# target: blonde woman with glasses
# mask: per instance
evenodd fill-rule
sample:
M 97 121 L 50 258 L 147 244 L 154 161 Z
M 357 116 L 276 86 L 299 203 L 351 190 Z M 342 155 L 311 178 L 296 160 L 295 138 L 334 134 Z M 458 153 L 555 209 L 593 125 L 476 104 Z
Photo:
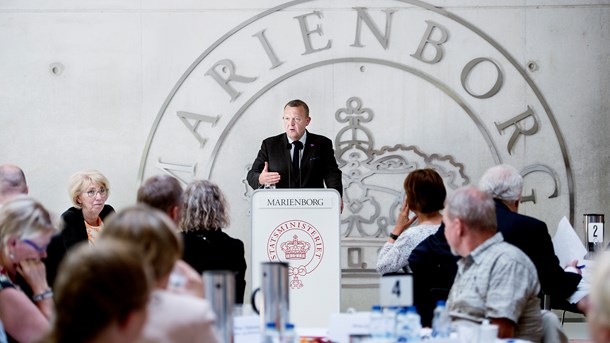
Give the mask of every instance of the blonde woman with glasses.
M 66 252 L 78 243 L 83 242 L 93 244 L 103 229 L 104 225 L 104 220 L 109 214 L 114 213 L 114 208 L 106 203 L 110 191 L 108 179 L 96 169 L 86 171 L 80 171 L 71 176 L 68 186 L 69 194 L 73 205 L 61 215 L 64 226 L 61 235 L 54 238 L 49 246 L 48 257 L 45 263 L 47 267 L 47 277 L 50 284 L 54 282 L 58 266 Z

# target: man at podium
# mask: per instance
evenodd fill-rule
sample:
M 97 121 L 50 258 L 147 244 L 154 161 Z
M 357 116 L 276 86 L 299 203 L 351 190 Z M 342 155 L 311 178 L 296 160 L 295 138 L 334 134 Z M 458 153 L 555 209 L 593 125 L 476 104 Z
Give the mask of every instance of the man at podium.
M 342 196 L 342 173 L 336 162 L 331 140 L 326 137 L 308 132 L 305 128 L 310 124 L 309 107 L 304 101 L 298 99 L 289 101 L 285 106 L 282 119 L 284 125 L 285 133 L 265 139 L 251 168 L 247 175 L 248 184 L 254 189 L 264 188 L 325 188 L 335 188 Z

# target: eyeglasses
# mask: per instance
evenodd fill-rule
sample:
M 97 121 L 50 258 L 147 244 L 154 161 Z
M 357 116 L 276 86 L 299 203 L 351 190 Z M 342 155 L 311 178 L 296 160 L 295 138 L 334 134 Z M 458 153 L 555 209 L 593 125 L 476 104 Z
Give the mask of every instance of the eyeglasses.
M 299 117 L 295 117 L 291 118 L 287 117 L 283 117 L 283 120 L 287 122 L 292 122 L 293 120 L 297 123 L 301 123 L 299 122 L 303 121 L 303 118 Z
M 46 252 L 48 245 L 48 244 L 42 247 L 30 240 L 26 239 L 22 239 L 21 241 L 26 244 L 30 246 L 35 249 L 38 253 L 42 254 Z
M 96 194 L 101 194 L 99 195 L 103 197 L 106 196 L 107 192 L 107 190 L 103 187 L 98 190 L 93 189 L 82 193 L 86 194 L 88 197 L 92 198 L 96 196 Z

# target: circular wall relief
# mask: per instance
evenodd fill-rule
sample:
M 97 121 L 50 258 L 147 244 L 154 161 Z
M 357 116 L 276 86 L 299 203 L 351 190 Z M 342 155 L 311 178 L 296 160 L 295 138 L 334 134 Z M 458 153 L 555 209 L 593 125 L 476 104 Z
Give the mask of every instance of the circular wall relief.
M 208 48 L 189 66 L 163 103 L 150 130 L 140 165 L 139 179 L 162 172 L 174 175 L 185 183 L 194 178 L 212 179 L 225 185 L 224 189 L 248 199 L 251 191 L 243 180 L 263 138 L 281 132 L 280 118 L 283 104 L 293 98 L 304 98 L 313 110 L 310 131 L 326 135 L 334 141 L 338 160 L 344 175 L 346 209 L 341 217 L 345 237 L 380 237 L 392 225 L 403 196 L 399 185 L 410 170 L 425 167 L 435 168 L 441 173 L 449 189 L 475 182 L 484 170 L 494 164 L 508 163 L 521 170 L 526 185 L 523 196 L 525 212 L 547 221 L 558 221 L 563 213 L 573 219 L 573 178 L 564 141 L 550 107 L 526 71 L 504 48 L 483 31 L 453 13 L 420 1 L 352 1 L 349 7 L 333 7 L 326 1 L 290 1 L 258 14 L 229 31 Z

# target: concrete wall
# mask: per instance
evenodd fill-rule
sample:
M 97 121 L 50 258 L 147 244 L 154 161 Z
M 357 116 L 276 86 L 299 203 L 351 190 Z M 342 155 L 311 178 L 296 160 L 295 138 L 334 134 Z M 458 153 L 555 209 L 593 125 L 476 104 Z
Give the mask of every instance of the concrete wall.
M 99 168 L 111 181 L 111 196 L 107 202 L 120 209 L 133 203 L 140 178 L 162 172 L 157 162 L 173 164 L 172 171 L 186 181 L 194 177 L 211 179 L 221 185 L 230 201 L 233 218 L 228 233 L 249 242 L 248 189 L 243 182 L 246 169 L 255 156 L 262 138 L 281 132 L 281 108 L 288 99 L 303 98 L 311 104 L 313 117 L 309 130 L 333 138 L 347 125 L 336 120 L 335 115 L 353 95 L 374 112 L 374 121 L 360 124 L 370 130 L 375 159 L 390 151 L 383 146 L 398 148 L 391 155 L 415 162 L 412 145 L 427 157 L 433 154 L 452 157 L 457 164 L 442 164 L 446 171 L 459 171 L 458 163 L 469 180 L 456 181 L 455 186 L 475 182 L 486 168 L 502 160 L 521 169 L 534 165 L 550 167 L 556 178 L 558 196 L 548 199 L 554 187 L 553 178 L 541 171 L 526 176 L 526 192 L 535 189 L 537 201 L 523 204 L 523 212 L 546 220 L 552 234 L 562 216 L 573 212 L 575 229 L 583 236 L 583 213 L 610 213 L 610 140 L 609 136 L 610 60 L 610 1 L 432 1 L 426 4 L 413 1 L 244 1 L 57 1 L 2 1 L 0 9 L 0 162 L 18 163 L 26 172 L 32 195 L 58 215 L 70 205 L 66 183 L 73 171 Z M 391 227 L 405 172 L 385 166 L 387 173 L 378 173 L 368 180 L 386 191 L 376 195 L 385 212 L 361 231 L 345 232 L 347 245 L 359 240 L 361 246 L 370 245 L 359 269 L 371 271 L 376 249 L 385 239 L 376 237 L 375 230 Z M 412 57 L 425 34 L 428 20 L 444 27 L 449 34 L 441 60 L 432 64 Z M 240 75 L 258 78 L 254 81 L 229 83 L 242 94 L 234 98 L 208 75 L 215 62 L 231 59 Z M 361 47 L 356 47 L 356 7 L 364 7 L 383 35 L 388 10 L 395 9 L 391 34 L 386 49 L 365 22 L 361 24 Z M 484 94 L 502 73 L 502 90 L 487 99 L 471 97 L 459 78 L 467 63 L 478 56 L 497 62 L 498 70 L 488 60 L 472 70 L 467 83 L 471 93 Z M 496 125 L 526 111 L 529 105 L 536 115 L 517 124 L 525 131 L 537 120 L 541 127 L 534 135 L 519 135 L 511 151 L 508 147 L 515 124 L 502 131 Z M 195 113 L 204 119 L 194 134 L 175 114 L 179 111 Z M 263 31 L 281 65 L 275 65 L 254 34 Z M 296 18 L 305 15 L 309 31 L 320 25 L 322 31 L 305 35 Z M 365 183 L 359 181 L 351 194 L 352 206 L 369 195 L 357 194 Z M 368 216 L 354 207 L 343 214 L 343 219 Z M 422 59 L 431 59 L 435 50 L 428 46 Z M 415 168 L 429 165 L 420 156 Z M 356 298 L 343 303 L 360 307 Z M 304 41 L 308 39 L 315 51 L 308 51 Z M 437 27 L 430 40 L 439 39 Z M 279 12 L 265 12 L 278 5 Z

